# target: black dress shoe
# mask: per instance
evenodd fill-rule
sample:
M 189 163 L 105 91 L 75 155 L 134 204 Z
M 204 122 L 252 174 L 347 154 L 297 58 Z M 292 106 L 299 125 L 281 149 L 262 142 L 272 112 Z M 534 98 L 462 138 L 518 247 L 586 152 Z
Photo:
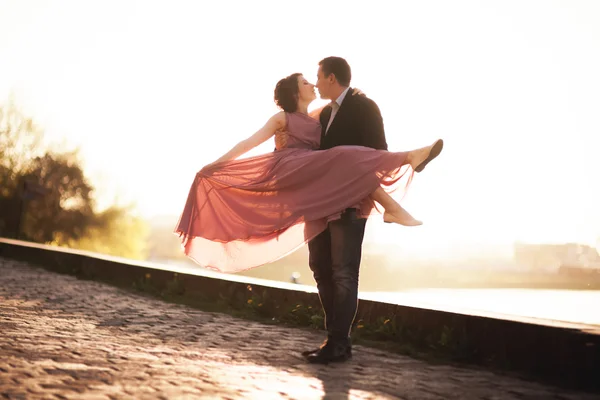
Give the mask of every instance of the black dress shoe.
M 312 354 L 314 354 L 318 352 L 325 346 L 327 342 L 324 342 L 320 347 L 316 349 L 303 351 L 301 354 L 305 357 L 307 357 Z M 346 350 L 348 354 L 348 358 L 352 358 L 352 348 L 349 344 L 346 348 Z
M 316 353 L 322 349 L 328 342 L 330 340 L 332 340 L 332 336 L 328 335 L 327 337 L 319 347 L 315 349 L 311 350 L 307 350 L 302 352 L 302 356 L 306 357 L 309 355 Z
M 319 348 L 311 350 L 307 350 L 302 352 L 302 356 L 306 357 L 312 354 L 316 353 L 321 350 L 321 347 L 319 347 Z
M 312 354 L 314 354 L 320 351 L 327 343 L 329 339 L 327 339 L 317 348 L 312 350 L 308 350 L 301 352 L 302 356 L 306 357 Z
M 350 344 L 346 341 L 333 341 L 329 340 L 322 348 L 315 352 L 306 356 L 307 362 L 319 364 L 327 364 L 333 362 L 343 362 L 348 360 L 352 357 Z

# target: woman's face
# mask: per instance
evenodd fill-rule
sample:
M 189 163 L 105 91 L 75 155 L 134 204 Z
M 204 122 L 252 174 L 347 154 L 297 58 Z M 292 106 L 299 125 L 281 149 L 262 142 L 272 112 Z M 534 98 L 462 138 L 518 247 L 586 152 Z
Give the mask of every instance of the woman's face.
M 299 100 L 305 102 L 310 102 L 316 99 L 315 86 L 307 81 L 301 74 L 298 78 Z

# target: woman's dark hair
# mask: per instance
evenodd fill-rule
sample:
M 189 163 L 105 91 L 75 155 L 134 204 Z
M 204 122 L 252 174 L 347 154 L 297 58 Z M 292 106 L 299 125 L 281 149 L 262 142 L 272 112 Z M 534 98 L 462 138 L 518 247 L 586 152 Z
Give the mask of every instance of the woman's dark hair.
M 276 105 L 286 112 L 293 112 L 297 111 L 298 101 L 299 98 L 298 77 L 302 75 L 301 73 L 294 73 L 280 80 L 277 84 L 274 91 L 274 98 Z

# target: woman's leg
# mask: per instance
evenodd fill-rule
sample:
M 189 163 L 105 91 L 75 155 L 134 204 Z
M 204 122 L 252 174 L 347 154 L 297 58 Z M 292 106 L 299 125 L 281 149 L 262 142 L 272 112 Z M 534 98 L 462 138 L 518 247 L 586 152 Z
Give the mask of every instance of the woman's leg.
M 421 221 L 417 220 L 413 217 L 404 209 L 386 192 L 379 186 L 370 196 L 370 198 L 379 203 L 385 210 L 383 217 L 385 222 L 392 223 L 397 223 L 406 226 L 415 226 L 422 225 Z
M 426 165 L 440 154 L 443 148 L 443 140 L 439 139 L 431 145 L 421 148 L 414 150 L 408 152 L 406 162 L 411 165 L 412 169 L 416 172 L 420 172 L 424 169 Z
M 385 210 L 383 217 L 385 222 L 392 223 L 396 223 L 407 226 L 415 226 L 422 225 L 422 222 L 414 218 L 403 208 L 388 194 L 380 186 L 369 196 L 375 201 L 382 205 Z M 443 140 L 439 139 L 431 145 L 407 152 L 406 163 L 411 165 L 412 169 L 416 172 L 421 172 L 429 162 L 438 156 L 441 152 L 443 148 Z

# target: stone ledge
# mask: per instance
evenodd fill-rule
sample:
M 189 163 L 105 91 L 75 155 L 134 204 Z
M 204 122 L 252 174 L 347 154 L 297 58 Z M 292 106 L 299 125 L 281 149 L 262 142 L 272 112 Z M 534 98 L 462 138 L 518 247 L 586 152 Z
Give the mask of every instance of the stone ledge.
M 600 334 L 598 327 L 541 320 L 469 313 L 460 310 L 424 308 L 408 304 L 396 305 L 361 298 L 357 315 L 354 337 L 357 341 L 368 342 L 410 354 L 432 354 L 448 361 L 459 361 L 519 372 L 528 376 L 571 387 L 600 390 L 598 375 L 600 368 Z M 323 323 L 319 300 L 313 287 L 283 283 L 199 270 L 195 274 L 172 267 L 145 262 L 139 262 L 85 252 L 5 239 L 0 239 L 0 256 L 35 264 L 52 271 L 107 282 L 117 286 L 136 289 L 173 301 L 181 302 L 206 309 L 229 312 L 255 319 L 267 320 L 317 328 Z

